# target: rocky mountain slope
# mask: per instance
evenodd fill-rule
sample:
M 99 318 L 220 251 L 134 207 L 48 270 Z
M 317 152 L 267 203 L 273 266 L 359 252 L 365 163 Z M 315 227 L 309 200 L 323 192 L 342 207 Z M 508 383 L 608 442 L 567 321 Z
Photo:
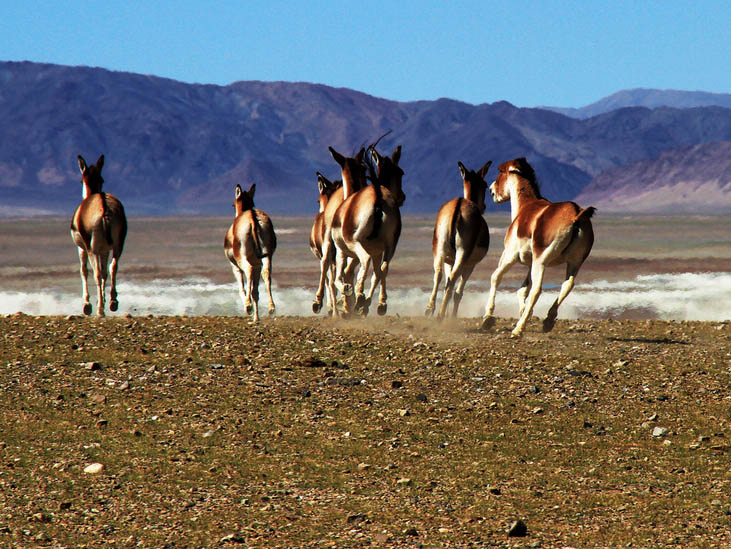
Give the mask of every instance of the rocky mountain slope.
M 90 162 L 105 153 L 105 189 L 123 199 L 129 215 L 230 212 L 234 185 L 257 183 L 257 206 L 276 213 L 311 213 L 315 210 L 316 170 L 334 178 L 339 170 L 326 149 L 330 146 L 349 154 L 391 129 L 392 133 L 378 147 L 385 153 L 402 144 L 407 212 L 434 212 L 444 201 L 461 193 L 457 160 L 473 168 L 492 158 L 495 163 L 525 155 L 537 170 L 545 195 L 554 200 L 572 199 L 604 171 L 659 156 L 666 150 L 731 139 L 731 109 L 715 106 L 692 108 L 624 108 L 582 120 L 545 110 L 518 108 L 504 101 L 475 106 L 448 99 L 402 103 L 374 97 L 356 91 L 306 83 L 239 82 L 226 86 L 190 84 L 154 77 L 86 67 L 71 67 L 23 62 L 0 62 L 0 214 L 69 213 L 79 200 L 81 191 L 75 155 L 82 154 Z

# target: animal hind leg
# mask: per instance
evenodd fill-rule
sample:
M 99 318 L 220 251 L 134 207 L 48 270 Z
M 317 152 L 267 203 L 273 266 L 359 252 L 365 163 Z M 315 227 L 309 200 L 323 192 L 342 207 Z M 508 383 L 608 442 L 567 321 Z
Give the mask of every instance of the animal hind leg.
M 252 322 L 256 323 L 259 321 L 258 306 L 258 287 L 260 276 L 261 266 L 253 266 L 248 263 L 245 267 L 245 274 L 247 281 L 247 289 L 246 312 L 252 316 Z
M 425 313 L 426 316 L 432 316 L 435 309 L 435 303 L 438 292 L 438 288 L 441 282 L 443 270 L 443 259 L 438 254 L 434 259 L 433 265 L 434 271 L 433 287 L 427 307 Z
M 512 337 L 520 337 L 528 320 L 530 319 L 533 309 L 542 289 L 542 284 L 545 271 L 544 265 L 539 261 L 534 261 L 531 267 L 531 273 L 532 285 L 527 297 L 525 310 L 524 310 L 512 332 Z
M 562 284 L 558 297 L 549 310 L 543 324 L 543 332 L 549 332 L 554 328 L 557 316 L 558 309 L 561 304 L 566 298 L 573 288 L 575 281 L 575 277 L 578 272 L 580 265 L 578 266 L 567 265 L 566 274 L 566 278 Z
M 517 293 L 519 305 L 519 312 L 518 317 L 522 316 L 525 309 L 526 298 L 531 289 L 531 278 L 530 269 Z
M 110 280 L 111 284 L 110 291 L 110 309 L 113 313 L 118 310 L 118 295 L 116 287 L 116 280 L 118 265 L 118 257 L 115 255 L 113 255 L 110 268 Z
M 519 257 L 517 253 L 512 253 L 505 249 L 501 256 L 498 266 L 491 276 L 491 284 L 487 303 L 481 325 L 481 330 L 486 330 L 492 327 L 495 322 L 493 315 L 495 304 L 495 300 L 496 292 L 504 274 L 511 266 L 517 262 Z
M 458 310 L 462 299 L 465 286 L 472 273 L 474 269 L 475 265 L 465 265 L 461 276 L 459 281 L 456 286 L 453 298 L 453 311 L 452 316 L 457 317 Z
M 95 281 L 97 286 L 97 316 L 102 318 L 105 314 L 104 310 L 105 308 L 105 290 L 106 268 L 106 261 L 107 257 L 100 254 L 92 254 L 91 259 L 95 277 Z
M 90 315 L 92 311 L 92 306 L 89 299 L 88 278 L 88 254 L 86 250 L 80 247 L 78 251 L 80 263 L 80 273 L 82 284 L 83 313 L 86 315 Z
M 445 317 L 448 304 L 451 298 L 456 282 L 462 275 L 464 268 L 465 254 L 464 249 L 460 247 L 456 252 L 453 266 L 446 282 L 443 297 L 438 315 L 438 319 L 442 319 Z
M 262 259 L 262 277 L 264 280 L 266 287 L 268 293 L 269 301 L 268 313 L 270 316 L 275 314 L 275 306 L 272 294 L 271 285 L 271 276 L 272 258 L 269 256 Z

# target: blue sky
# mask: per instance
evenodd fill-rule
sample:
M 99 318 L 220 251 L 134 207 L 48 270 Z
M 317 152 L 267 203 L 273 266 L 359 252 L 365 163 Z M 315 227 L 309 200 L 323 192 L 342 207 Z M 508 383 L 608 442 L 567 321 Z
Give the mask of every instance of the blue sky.
M 643 87 L 731 93 L 731 1 L 561 1 L 384 1 L 354 2 L 330 0 L 281 1 L 75 1 L 0 0 L 0 60 L 48 62 L 69 65 L 85 65 L 162 76 L 188 82 L 226 84 L 240 80 L 265 80 L 306 81 L 359 90 L 380 97 L 403 101 L 447 97 L 475 104 L 505 100 L 520 106 L 583 106 L 622 89 Z

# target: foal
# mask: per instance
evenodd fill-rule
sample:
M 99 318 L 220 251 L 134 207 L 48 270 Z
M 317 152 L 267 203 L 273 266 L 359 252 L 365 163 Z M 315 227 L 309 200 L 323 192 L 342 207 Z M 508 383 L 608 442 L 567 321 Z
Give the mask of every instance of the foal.
M 513 337 L 520 337 L 540 293 L 546 266 L 566 264 L 566 276 L 558 297 L 551 307 L 543 324 L 543 332 L 553 330 L 559 307 L 573 287 L 575 278 L 581 266 L 590 253 L 594 240 L 592 225 L 590 219 L 596 210 L 593 206 L 583 209 L 573 202 L 552 203 L 541 196 L 533 169 L 523 157 L 500 164 L 498 178 L 489 186 L 494 202 L 499 203 L 510 200 L 512 221 L 505 235 L 505 247 L 497 267 L 492 275 L 490 292 L 481 329 L 487 329 L 494 325 L 495 292 L 504 273 L 517 261 L 530 266 L 530 271 L 518 292 L 520 308 L 518 321 L 512 333 Z
M 253 199 L 256 185 L 254 184 L 245 193 L 238 184 L 236 188 L 234 205 L 235 209 L 235 219 L 225 236 L 224 249 L 226 256 L 231 263 L 233 273 L 239 285 L 239 291 L 248 314 L 252 315 L 253 322 L 259 322 L 258 301 L 259 296 L 258 287 L 262 272 L 269 297 L 269 314 L 274 315 L 275 307 L 271 291 L 271 262 L 276 246 L 276 237 L 272 223 L 267 214 L 255 208 Z M 243 281 L 246 280 L 246 288 Z
M 487 225 L 482 215 L 485 209 L 485 196 L 487 185 L 484 178 L 492 162 L 488 161 L 478 172 L 466 169 L 462 162 L 457 163 L 463 180 L 464 198 L 456 198 L 445 203 L 438 212 L 433 235 L 433 251 L 434 281 L 433 288 L 425 314 L 429 316 L 433 314 L 439 285 L 442 277 L 442 270 L 445 263 L 452 267 L 447 269 L 447 278 L 443 298 L 437 318 L 442 319 L 445 315 L 455 284 L 459 280 L 455 291 L 452 315 L 456 317 L 466 283 L 475 267 L 486 255 L 489 245 L 489 233 Z
M 311 230 L 309 243 L 313 254 L 320 260 L 322 260 L 323 252 L 323 243 L 325 236 L 325 210 L 330 198 L 335 191 L 342 186 L 342 181 L 338 180 L 331 182 L 319 172 L 317 172 L 319 194 L 318 199 L 319 210 L 316 216 Z M 327 273 L 328 297 L 328 311 L 330 315 L 334 314 L 333 310 L 335 306 L 334 271 L 334 262 L 331 261 L 331 267 Z
M 115 196 L 102 192 L 103 179 L 101 173 L 104 163 L 104 155 L 100 156 L 95 165 L 89 166 L 79 154 L 78 163 L 82 176 L 82 202 L 77 208 L 72 218 L 70 227 L 71 237 L 78 248 L 83 299 L 83 313 L 89 315 L 92 311 L 87 283 L 88 270 L 87 259 L 91 260 L 98 291 L 97 316 L 104 316 L 105 300 L 105 289 L 108 272 L 108 252 L 112 251 L 111 272 L 110 310 L 115 312 L 118 308 L 116 285 L 116 277 L 119 259 L 122 253 L 127 230 L 127 222 L 123 206 Z
M 401 187 L 403 171 L 398 165 L 401 154 L 401 146 L 397 147 L 390 158 L 380 156 L 372 145 L 369 150 L 376 168 L 375 179 L 373 183 L 352 194 L 348 193 L 343 202 L 336 211 L 331 224 L 331 238 L 336 247 L 336 271 L 335 284 L 346 297 L 354 293 L 353 285 L 346 279 L 346 257 L 357 259 L 361 266 L 355 286 L 356 312 L 367 315 L 369 303 L 377 285 L 380 284 L 379 304 L 377 309 L 378 315 L 385 315 L 387 308 L 386 280 L 390 262 L 394 254 L 401 230 L 400 207 L 406 199 Z M 374 274 L 368 297 L 363 294 L 368 267 L 372 261 Z M 346 299 L 345 312 L 349 312 L 349 307 Z M 341 162 L 334 153 L 335 161 Z

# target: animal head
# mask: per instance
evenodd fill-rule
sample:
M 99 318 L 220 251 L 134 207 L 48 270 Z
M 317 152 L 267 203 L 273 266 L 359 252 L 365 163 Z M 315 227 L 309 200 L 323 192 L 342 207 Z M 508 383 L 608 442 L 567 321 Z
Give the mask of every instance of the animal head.
M 246 211 L 254 208 L 254 200 L 253 200 L 255 192 L 256 184 L 252 184 L 248 191 L 243 191 L 240 185 L 237 184 L 235 191 L 235 199 L 233 205 L 235 208 L 237 216 Z
M 319 193 L 318 199 L 319 209 L 320 212 L 324 211 L 328 201 L 333 192 L 338 188 L 342 186 L 342 180 L 331 181 L 319 172 L 317 172 L 317 176 Z
M 364 163 L 365 148 L 361 148 L 359 152 L 353 157 L 345 157 L 330 147 L 329 148 L 330 153 L 341 168 L 343 186 L 346 190 L 348 194 L 358 191 L 366 185 L 366 169 Z
M 494 202 L 499 203 L 509 200 L 511 195 L 511 187 L 517 186 L 519 179 L 528 183 L 533 194 L 538 198 L 542 198 L 534 170 L 523 156 L 503 163 L 498 167 L 499 173 L 495 180 L 489 187 Z
M 374 147 L 370 147 L 371 158 L 376 167 L 377 173 L 377 182 L 388 189 L 395 196 L 397 205 L 400 207 L 405 202 L 405 195 L 402 188 L 402 179 L 404 172 L 398 164 L 401 154 L 401 147 L 399 144 L 393 152 L 390 158 L 385 156 L 381 156 Z
M 488 161 L 481 169 L 476 172 L 468 169 L 459 161 L 458 166 L 462 179 L 463 177 L 464 198 L 476 203 L 481 213 L 486 209 L 485 196 L 487 185 L 484 179 L 493 161 Z
M 104 163 L 104 155 L 102 154 L 98 159 L 95 165 L 88 166 L 86 162 L 81 155 L 77 155 L 79 168 L 82 175 L 82 180 L 83 188 L 82 195 L 84 199 L 91 194 L 97 193 L 101 192 L 104 180 L 101 175 L 101 173 Z

